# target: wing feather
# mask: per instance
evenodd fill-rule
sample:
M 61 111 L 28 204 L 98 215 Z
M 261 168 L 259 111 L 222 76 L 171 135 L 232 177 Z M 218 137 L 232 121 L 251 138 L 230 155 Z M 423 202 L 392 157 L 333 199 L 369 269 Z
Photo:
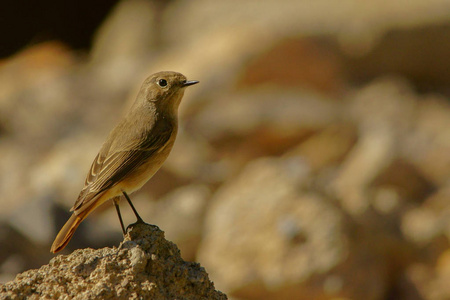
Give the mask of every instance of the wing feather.
M 73 211 L 83 209 L 83 207 L 87 207 L 104 192 L 112 187 L 121 181 L 147 161 L 168 143 L 173 132 L 172 127 L 168 127 L 166 131 L 160 132 L 156 135 L 151 136 L 144 140 L 134 149 L 129 150 L 113 151 L 110 150 L 110 145 L 105 144 L 94 160 L 85 181 L 85 185 L 78 198 L 71 210 Z M 102 154 L 107 152 L 107 155 Z

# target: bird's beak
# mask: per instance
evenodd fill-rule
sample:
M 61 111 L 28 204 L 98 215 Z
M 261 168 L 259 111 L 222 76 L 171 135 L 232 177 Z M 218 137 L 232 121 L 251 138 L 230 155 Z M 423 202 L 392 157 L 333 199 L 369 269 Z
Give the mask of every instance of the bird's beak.
M 199 81 L 187 81 L 183 83 L 183 87 L 185 87 L 199 83 Z

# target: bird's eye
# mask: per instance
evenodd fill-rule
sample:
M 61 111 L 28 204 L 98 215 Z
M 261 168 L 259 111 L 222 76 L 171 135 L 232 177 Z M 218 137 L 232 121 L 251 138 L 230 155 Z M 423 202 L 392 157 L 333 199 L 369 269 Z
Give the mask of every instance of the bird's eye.
M 161 79 L 158 81 L 158 85 L 162 87 L 166 87 L 167 85 L 167 81 L 165 79 Z

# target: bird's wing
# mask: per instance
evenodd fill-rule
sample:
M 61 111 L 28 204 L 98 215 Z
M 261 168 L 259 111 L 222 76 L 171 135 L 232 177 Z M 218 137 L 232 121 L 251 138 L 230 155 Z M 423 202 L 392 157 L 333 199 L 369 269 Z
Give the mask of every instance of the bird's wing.
M 86 178 L 85 185 L 71 211 L 79 210 L 83 207 L 87 207 L 104 192 L 123 180 L 129 174 L 146 162 L 152 156 L 165 146 L 170 139 L 173 130 L 171 129 L 159 133 L 155 136 L 151 136 L 135 147 L 135 149 L 116 151 L 112 151 L 108 149 L 108 145 L 105 145 L 96 157 L 93 162 L 89 172 Z M 107 155 L 104 154 L 106 151 Z

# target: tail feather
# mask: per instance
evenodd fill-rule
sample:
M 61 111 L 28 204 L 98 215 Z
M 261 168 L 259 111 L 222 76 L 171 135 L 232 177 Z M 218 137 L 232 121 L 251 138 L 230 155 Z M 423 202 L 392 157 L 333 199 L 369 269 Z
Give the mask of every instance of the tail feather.
M 90 211 L 89 210 L 77 215 L 74 212 L 72 215 L 59 232 L 54 241 L 51 247 L 51 252 L 54 253 L 58 252 L 64 249 L 71 239 L 76 230 L 81 223 L 87 216 Z

